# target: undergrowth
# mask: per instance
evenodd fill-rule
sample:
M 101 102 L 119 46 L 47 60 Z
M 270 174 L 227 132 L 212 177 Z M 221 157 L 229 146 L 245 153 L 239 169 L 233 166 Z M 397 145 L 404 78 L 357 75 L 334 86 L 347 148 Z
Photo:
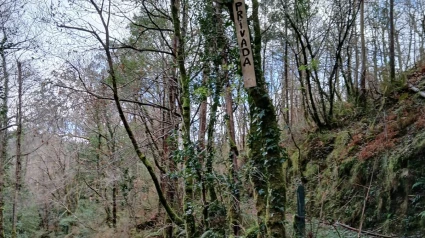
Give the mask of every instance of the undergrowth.
M 369 108 L 367 112 L 357 113 L 355 107 L 341 107 L 343 111 L 338 113 L 338 117 L 343 120 L 336 129 L 309 132 L 302 143 L 298 143 L 300 151 L 290 147 L 291 156 L 289 165 L 285 167 L 287 176 L 289 211 L 296 211 L 296 202 L 294 180 L 299 180 L 305 183 L 307 193 L 306 198 L 307 217 L 316 218 L 320 221 L 327 220 L 338 221 L 356 228 L 360 226 L 362 210 L 365 210 L 363 229 L 376 229 L 381 233 L 388 234 L 407 235 L 425 232 L 425 169 L 423 165 L 425 158 L 425 100 L 407 91 L 406 87 L 397 87 L 388 92 L 387 99 L 381 101 L 384 104 Z M 327 229 L 324 236 L 318 235 L 314 237 L 337 237 Z M 348 233 L 340 237 L 351 237 Z M 366 206 L 364 202 L 367 196 Z

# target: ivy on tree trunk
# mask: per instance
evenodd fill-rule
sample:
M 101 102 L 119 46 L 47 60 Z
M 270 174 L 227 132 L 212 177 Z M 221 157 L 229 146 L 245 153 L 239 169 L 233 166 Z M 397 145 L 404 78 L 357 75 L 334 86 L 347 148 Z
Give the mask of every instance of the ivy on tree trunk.
M 253 0 L 252 18 L 253 26 L 253 56 L 255 68 L 255 74 L 257 82 L 257 87 L 249 88 L 247 90 L 250 109 L 250 130 L 249 135 L 250 161 L 252 166 L 251 177 L 254 187 L 254 191 L 256 202 L 257 216 L 259 228 L 259 237 L 285 237 L 284 217 L 286 197 L 286 190 L 284 181 L 283 164 L 287 158 L 287 153 L 279 146 L 280 138 L 280 132 L 274 107 L 267 90 L 266 85 L 261 66 L 261 34 L 260 23 L 258 14 L 259 4 L 257 0 Z

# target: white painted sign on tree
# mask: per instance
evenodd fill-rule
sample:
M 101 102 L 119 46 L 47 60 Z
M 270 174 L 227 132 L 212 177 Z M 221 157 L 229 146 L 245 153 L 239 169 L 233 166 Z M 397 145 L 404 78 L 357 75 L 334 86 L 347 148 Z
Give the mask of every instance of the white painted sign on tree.
M 256 81 L 254 63 L 253 59 L 250 39 L 249 28 L 247 22 L 247 17 L 245 4 L 245 0 L 234 0 L 233 4 L 233 8 L 236 31 L 240 53 L 242 72 L 244 83 L 245 88 L 250 88 L 256 86 Z

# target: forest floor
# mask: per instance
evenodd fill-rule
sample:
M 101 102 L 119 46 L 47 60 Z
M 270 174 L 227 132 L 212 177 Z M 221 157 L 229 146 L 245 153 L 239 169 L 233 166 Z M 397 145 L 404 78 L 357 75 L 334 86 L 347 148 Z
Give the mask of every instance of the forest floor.
M 306 237 L 311 238 L 309 237 L 320 238 L 358 238 L 358 232 L 346 228 L 336 223 L 334 224 L 326 224 L 322 222 L 315 220 L 312 221 L 307 221 L 306 226 Z M 296 237 L 291 224 L 288 228 L 287 232 L 290 237 Z M 376 236 L 372 236 L 362 233 L 360 237 L 366 238 L 373 237 L 378 237 Z

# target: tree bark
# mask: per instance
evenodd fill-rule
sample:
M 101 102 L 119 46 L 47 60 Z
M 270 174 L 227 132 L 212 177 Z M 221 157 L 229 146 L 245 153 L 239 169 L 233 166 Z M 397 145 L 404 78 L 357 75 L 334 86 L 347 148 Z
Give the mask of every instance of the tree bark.
M 8 119 L 7 115 L 8 111 L 8 106 L 9 84 L 9 74 L 7 68 L 6 57 L 4 49 L 4 44 L 6 41 L 5 35 L 0 46 L 0 53 L 2 62 L 3 74 L 3 81 L 0 87 L 1 106 L 0 111 L 0 128 L 7 128 L 9 123 L 8 124 Z M 5 164 L 7 157 L 8 135 L 8 131 L 9 130 L 5 129 L 0 131 L 0 238 L 5 238 L 4 229 L 4 219 L 3 215 L 4 207 L 4 188 Z
M 117 186 L 116 181 L 113 182 L 112 193 L 112 227 L 116 229 L 117 227 Z
M 237 163 L 239 152 L 236 143 L 234 119 L 233 109 L 232 90 L 228 81 L 226 89 L 226 95 L 225 99 L 226 105 L 227 129 L 228 138 L 230 147 L 229 156 L 229 169 L 230 179 L 233 183 L 230 185 L 232 201 L 230 205 L 229 213 L 230 225 L 232 231 L 234 236 L 239 236 L 240 230 L 240 206 L 239 202 L 240 198 L 240 183 L 238 179 L 238 161 Z
M 183 121 L 182 128 L 182 132 L 183 148 L 187 154 L 192 154 L 190 151 L 194 149 L 191 147 L 190 130 L 191 111 L 190 113 L 191 104 L 189 88 L 190 78 L 186 71 L 185 62 L 184 33 L 185 29 L 182 25 L 180 19 L 180 9 L 181 5 L 180 0 L 171 0 L 171 9 L 174 32 L 177 42 L 177 51 L 175 55 L 180 74 L 180 82 L 179 82 L 181 89 L 182 117 Z M 185 161 L 185 173 L 186 173 L 184 181 L 185 186 L 184 205 L 184 217 L 185 221 L 186 237 L 190 238 L 196 236 L 196 228 L 194 212 L 193 195 L 193 175 L 190 174 L 194 164 L 194 158 L 191 156 L 186 156 Z M 182 7 L 186 7 L 184 3 Z
M 367 64 L 366 66 L 367 61 L 366 50 L 365 33 L 365 29 L 364 8 L 364 0 L 360 0 L 360 27 L 361 47 L 361 68 L 360 89 L 360 95 L 359 101 L 361 106 L 365 107 L 366 105 L 366 84 Z
M 389 35 L 389 42 L 390 60 L 390 80 L 391 82 L 395 81 L 395 33 L 394 14 L 394 0 L 390 0 L 390 11 L 389 20 L 390 24 Z
M 202 101 L 200 106 L 199 119 L 198 146 L 199 144 L 199 165 L 203 165 L 206 157 L 206 152 L 205 139 L 207 128 L 207 95 L 202 95 Z M 203 223 L 206 231 L 209 228 L 208 215 L 207 187 L 205 176 L 199 172 L 200 174 L 199 176 L 201 180 L 201 191 L 202 203 L 204 204 L 203 213 Z M 210 71 L 209 73 L 209 61 L 205 62 L 204 61 L 203 77 L 202 86 L 206 88 L 208 85 Z M 206 56 L 209 52 L 207 46 L 204 50 Z M 199 167 L 203 168 L 203 166 Z
M 16 226 L 18 221 L 17 216 L 17 211 L 18 213 L 17 207 L 19 198 L 19 194 L 21 185 L 21 171 L 22 167 L 21 156 L 21 148 L 22 126 L 22 85 L 23 81 L 22 76 L 22 66 L 20 62 L 17 62 L 18 74 L 18 103 L 17 120 L 16 143 L 16 154 L 15 177 L 15 186 L 13 202 L 12 209 L 12 238 L 17 238 L 17 231 Z
M 276 114 L 273 104 L 267 91 L 261 64 L 261 33 L 259 17 L 259 4 L 258 0 L 253 0 L 252 19 L 254 32 L 253 33 L 253 54 L 257 87 L 247 88 L 248 100 L 250 107 L 250 133 L 249 137 L 250 157 L 252 167 L 251 178 L 254 185 L 254 192 L 256 200 L 257 218 L 259 226 L 259 237 L 285 237 L 284 216 L 286 197 L 286 193 L 283 170 L 282 166 L 287 157 L 286 151 L 279 146 L 280 136 Z
M 288 30 L 289 26 L 288 21 L 289 20 L 285 19 L 285 34 L 284 55 L 284 83 L 285 91 L 284 89 L 285 100 L 285 104 L 284 102 L 285 108 L 285 116 L 284 120 L 288 126 L 291 126 L 292 117 L 290 120 L 290 116 L 289 95 L 289 55 L 288 48 L 289 44 L 288 39 Z M 286 0 L 285 3 L 285 8 L 286 8 L 288 4 L 288 0 Z M 291 114 L 292 112 L 292 107 L 291 109 Z M 292 100 L 291 103 L 292 105 Z

